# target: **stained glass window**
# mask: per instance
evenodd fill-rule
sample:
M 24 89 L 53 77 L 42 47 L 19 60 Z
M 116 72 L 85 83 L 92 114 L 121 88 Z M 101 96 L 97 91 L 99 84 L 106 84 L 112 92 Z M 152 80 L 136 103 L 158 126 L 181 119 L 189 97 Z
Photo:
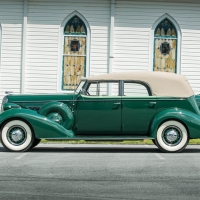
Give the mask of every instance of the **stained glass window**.
M 164 37 L 175 38 L 177 37 L 176 29 L 172 23 L 171 21 L 166 18 L 161 22 L 159 23 L 155 30 L 155 37 L 160 37 L 160 36 Z
M 159 23 L 155 30 L 154 35 L 154 65 L 153 67 L 154 71 L 162 71 L 176 73 L 177 59 L 177 32 L 175 27 L 171 21 L 169 19 L 165 18 L 164 20 Z
M 70 19 L 66 25 L 64 29 L 64 33 L 66 34 L 75 35 L 87 35 L 87 31 L 86 27 L 84 23 L 79 17 L 75 15 L 75 16 Z
M 64 39 L 63 52 L 63 78 L 62 89 L 67 90 L 72 90 L 76 88 L 80 82 L 81 77 L 84 77 L 86 72 L 86 50 L 87 30 L 84 22 L 76 15 L 70 19 L 67 23 L 64 28 L 64 36 L 63 41 Z

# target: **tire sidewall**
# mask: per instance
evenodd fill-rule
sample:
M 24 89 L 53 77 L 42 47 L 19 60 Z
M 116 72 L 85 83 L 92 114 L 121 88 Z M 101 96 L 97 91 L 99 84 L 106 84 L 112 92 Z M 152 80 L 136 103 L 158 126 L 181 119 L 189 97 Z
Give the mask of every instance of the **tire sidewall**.
M 187 146 L 189 138 L 188 135 L 187 130 L 183 124 L 179 122 L 174 120 L 169 120 L 171 121 L 167 121 L 160 125 L 160 126 L 157 131 L 157 135 L 156 140 L 157 145 L 162 151 L 167 152 L 179 152 L 181 151 Z M 181 130 L 182 134 L 182 138 L 180 142 L 175 146 L 170 146 L 165 143 L 162 138 L 162 134 L 165 128 L 169 126 L 175 126 L 179 128 Z
M 35 138 L 33 145 L 32 143 L 32 148 L 33 148 L 38 145 L 41 141 L 41 139 L 39 139 Z
M 34 141 L 34 136 L 32 131 L 29 125 L 25 122 L 21 120 L 17 119 L 13 119 L 13 120 L 8 121 L 2 126 L 1 131 L 1 141 L 3 145 L 7 150 L 12 151 L 25 151 L 29 149 L 32 145 Z M 26 139 L 24 143 L 20 145 L 16 146 L 16 145 L 10 143 L 7 138 L 7 133 L 10 127 L 11 128 L 13 126 L 17 126 L 15 125 L 19 125 L 19 126 L 24 128 L 26 132 Z

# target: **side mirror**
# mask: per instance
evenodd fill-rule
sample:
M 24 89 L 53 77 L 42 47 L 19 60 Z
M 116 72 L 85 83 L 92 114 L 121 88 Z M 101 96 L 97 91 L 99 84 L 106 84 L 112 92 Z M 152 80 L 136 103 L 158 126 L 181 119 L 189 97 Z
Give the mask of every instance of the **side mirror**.
M 9 94 L 13 93 L 13 91 L 5 91 L 5 94 Z

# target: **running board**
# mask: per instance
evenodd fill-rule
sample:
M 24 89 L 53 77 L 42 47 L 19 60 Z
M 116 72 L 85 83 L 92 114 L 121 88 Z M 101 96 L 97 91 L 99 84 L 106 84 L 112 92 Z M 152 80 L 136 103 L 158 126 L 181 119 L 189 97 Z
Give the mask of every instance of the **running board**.
M 77 140 L 94 141 L 116 141 L 133 140 L 140 140 L 149 139 L 151 140 L 156 138 L 145 136 L 122 136 L 118 137 L 106 136 L 90 137 L 92 136 L 85 137 L 85 136 L 83 137 L 67 138 L 41 138 L 39 139 L 54 140 Z

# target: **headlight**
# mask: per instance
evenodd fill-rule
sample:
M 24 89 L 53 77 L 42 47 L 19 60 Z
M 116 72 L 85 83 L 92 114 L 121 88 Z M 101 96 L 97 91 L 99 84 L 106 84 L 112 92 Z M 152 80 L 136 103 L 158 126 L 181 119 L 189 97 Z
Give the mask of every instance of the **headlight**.
M 1 112 L 5 111 L 3 109 L 4 104 L 8 102 L 8 100 L 7 96 L 5 96 L 2 101 L 1 108 Z

